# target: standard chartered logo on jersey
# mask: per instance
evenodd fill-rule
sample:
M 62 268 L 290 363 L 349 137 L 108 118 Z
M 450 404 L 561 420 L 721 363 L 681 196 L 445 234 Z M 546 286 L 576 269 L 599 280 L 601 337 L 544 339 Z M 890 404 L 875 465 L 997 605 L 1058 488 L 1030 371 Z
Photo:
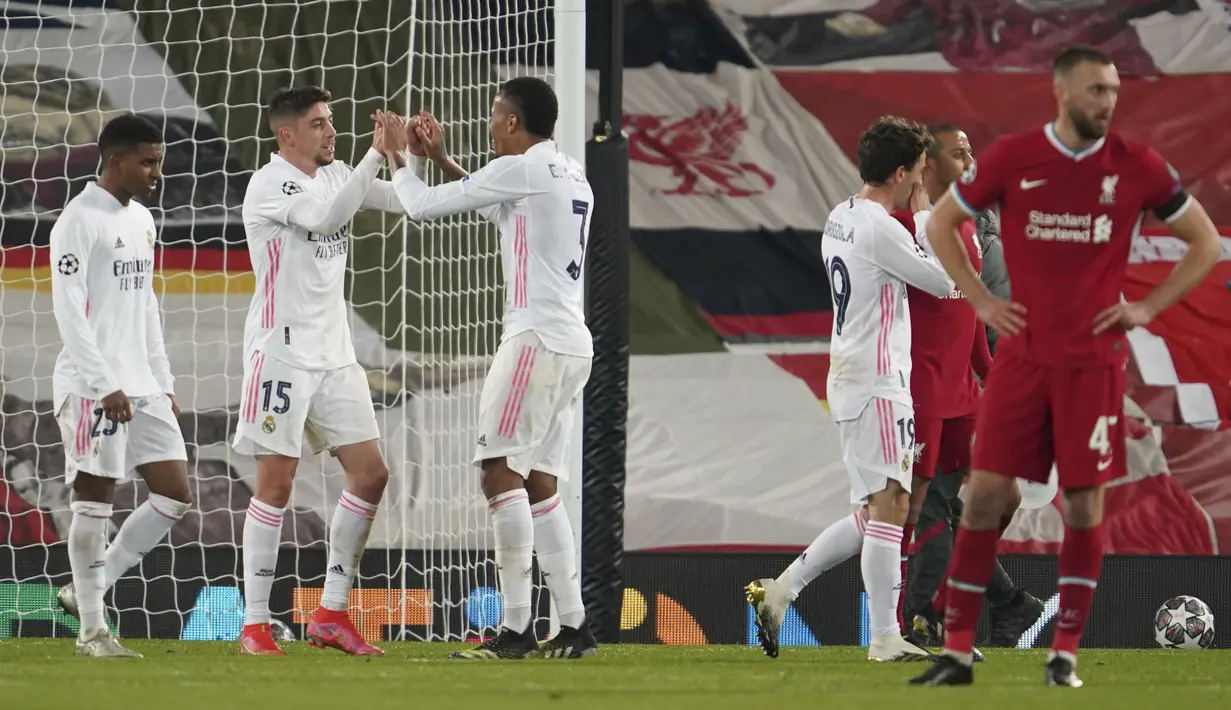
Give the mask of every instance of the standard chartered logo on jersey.
M 1039 211 L 1031 211 L 1025 231 L 1026 237 L 1033 240 L 1076 243 L 1105 243 L 1110 241 L 1113 224 L 1112 219 L 1105 214 L 1094 217 L 1089 214 L 1057 213 L 1047 213 Z

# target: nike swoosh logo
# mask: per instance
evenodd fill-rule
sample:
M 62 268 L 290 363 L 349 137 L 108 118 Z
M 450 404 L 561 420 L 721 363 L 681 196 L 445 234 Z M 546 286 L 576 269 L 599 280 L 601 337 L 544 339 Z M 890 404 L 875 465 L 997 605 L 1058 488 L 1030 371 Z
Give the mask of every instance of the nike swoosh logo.
M 1113 461 L 1110 460 L 1103 461 L 1099 461 L 1097 464 L 1097 470 L 1101 472 L 1109 468 Z
M 1030 190 L 1040 186 L 1046 183 L 1046 179 L 1030 181 L 1022 179 L 1020 183 L 1021 190 Z

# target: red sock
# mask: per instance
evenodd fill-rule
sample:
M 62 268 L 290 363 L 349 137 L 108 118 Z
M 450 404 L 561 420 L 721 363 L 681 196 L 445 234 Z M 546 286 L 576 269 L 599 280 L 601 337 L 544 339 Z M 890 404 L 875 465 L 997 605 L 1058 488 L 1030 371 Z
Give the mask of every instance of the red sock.
M 972 653 L 974 636 L 987 584 L 992 576 L 1000 532 L 995 529 L 973 531 L 961 527 L 956 537 L 948 584 L 945 621 L 945 650 L 966 655 Z
M 905 600 L 907 596 L 909 571 L 915 526 L 907 523 L 903 528 L 901 547 L 901 583 L 897 609 L 899 626 L 904 632 L 908 627 L 905 618 Z
M 1059 609 L 1052 649 L 1057 652 L 1076 654 L 1095 592 L 1105 545 L 1103 529 L 1100 525 L 1092 529 L 1078 529 L 1066 526 L 1058 567 Z

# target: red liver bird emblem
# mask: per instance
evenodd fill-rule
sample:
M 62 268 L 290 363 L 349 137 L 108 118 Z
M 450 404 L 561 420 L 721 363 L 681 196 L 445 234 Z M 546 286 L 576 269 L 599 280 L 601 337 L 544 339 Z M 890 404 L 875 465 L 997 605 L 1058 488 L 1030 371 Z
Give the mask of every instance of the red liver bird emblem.
M 683 195 L 744 197 L 762 194 L 773 188 L 775 181 L 773 176 L 752 162 L 736 162 L 735 154 L 748 127 L 747 118 L 738 106 L 727 99 L 724 108 L 702 107 L 690 116 L 682 117 L 642 114 L 626 114 L 623 118 L 628 129 L 630 161 L 668 168 L 679 183 L 662 193 L 668 195 Z

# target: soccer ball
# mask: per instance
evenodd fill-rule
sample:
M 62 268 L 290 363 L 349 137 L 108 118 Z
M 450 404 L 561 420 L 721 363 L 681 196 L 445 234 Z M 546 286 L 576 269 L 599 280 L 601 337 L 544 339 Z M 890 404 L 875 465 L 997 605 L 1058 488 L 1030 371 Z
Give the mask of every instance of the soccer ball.
M 295 633 L 284 623 L 276 619 L 270 619 L 271 634 L 277 642 L 281 642 L 296 641 Z
M 1211 646 L 1215 631 L 1213 614 L 1207 605 L 1201 600 L 1191 596 L 1181 595 L 1169 600 L 1157 611 L 1154 624 L 1156 642 L 1164 648 L 1203 649 Z

